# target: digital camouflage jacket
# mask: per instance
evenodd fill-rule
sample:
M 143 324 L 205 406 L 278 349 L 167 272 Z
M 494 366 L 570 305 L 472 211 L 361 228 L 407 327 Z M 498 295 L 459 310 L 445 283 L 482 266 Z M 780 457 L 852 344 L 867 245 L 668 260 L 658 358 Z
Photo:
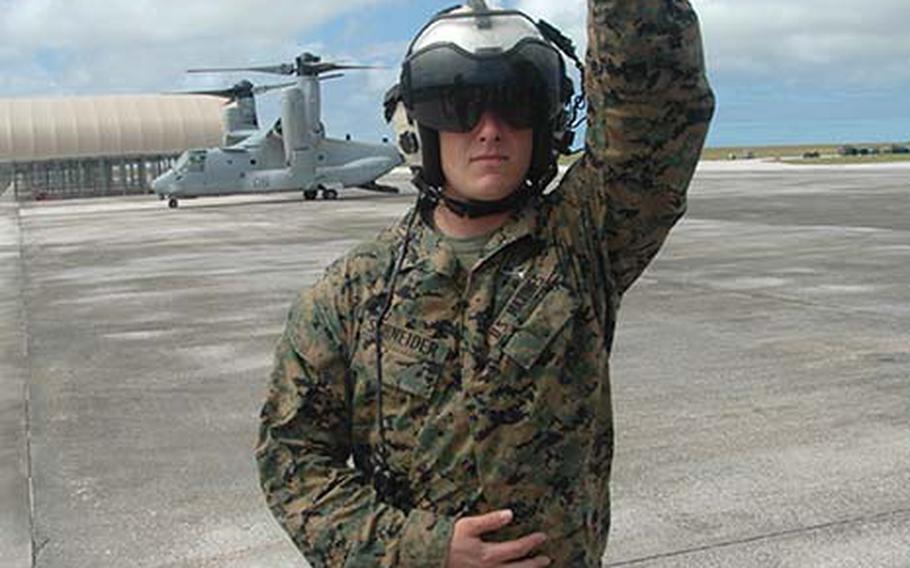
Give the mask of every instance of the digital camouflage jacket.
M 505 540 L 544 530 L 550 537 L 540 550 L 561 567 L 599 566 L 606 547 L 610 518 L 609 483 L 613 445 L 609 358 L 621 297 L 656 254 L 671 227 L 686 210 L 686 191 L 700 154 L 715 103 L 705 75 L 697 18 L 687 0 L 589 0 L 589 46 L 586 85 L 589 101 L 586 151 L 553 191 L 528 205 L 493 235 L 476 266 L 462 271 L 454 254 L 427 223 L 417 221 L 383 329 L 383 413 L 392 469 L 407 479 L 414 507 L 380 501 L 369 478 L 369 450 L 377 444 L 375 324 L 386 294 L 389 274 L 406 229 L 401 222 L 334 263 L 317 283 L 297 297 L 279 343 L 256 451 L 263 490 L 271 511 L 314 567 L 444 567 L 454 521 L 459 517 L 510 507 L 516 520 L 490 539 Z

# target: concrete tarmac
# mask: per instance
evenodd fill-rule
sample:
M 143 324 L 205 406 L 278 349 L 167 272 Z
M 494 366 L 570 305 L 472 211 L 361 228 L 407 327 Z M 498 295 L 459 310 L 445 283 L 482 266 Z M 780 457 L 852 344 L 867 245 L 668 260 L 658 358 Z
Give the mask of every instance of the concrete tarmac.
M 613 362 L 616 445 L 613 490 L 613 527 L 604 565 L 652 568 L 753 567 L 908 568 L 910 558 L 910 167 L 776 168 L 706 164 L 691 188 L 690 210 L 656 261 L 624 299 Z M 338 201 L 303 202 L 294 194 L 186 200 L 175 211 L 150 196 L 0 205 L 0 567 L 82 568 L 113 567 L 289 567 L 302 565 L 299 555 L 271 517 L 259 492 L 252 450 L 274 344 L 295 291 L 313 281 L 330 261 L 402 215 L 414 195 L 386 196 L 351 190 Z M 403 177 L 384 180 L 405 186 Z
M 0 568 L 25 568 L 31 566 L 30 518 L 30 478 L 28 454 L 28 411 L 26 350 L 27 346 L 23 295 L 25 284 L 22 279 L 22 259 L 20 255 L 20 240 L 18 206 L 7 195 L 0 195 Z

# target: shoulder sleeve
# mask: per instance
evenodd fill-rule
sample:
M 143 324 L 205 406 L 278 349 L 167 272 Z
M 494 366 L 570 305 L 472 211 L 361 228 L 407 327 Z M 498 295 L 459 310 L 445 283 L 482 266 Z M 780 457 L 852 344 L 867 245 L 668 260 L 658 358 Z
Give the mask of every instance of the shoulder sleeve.
M 586 88 L 588 100 L 588 124 L 585 154 L 567 174 L 560 187 L 559 226 L 573 225 L 572 241 L 607 267 L 619 294 L 630 286 L 656 254 L 670 229 L 686 210 L 686 192 L 701 153 L 714 107 L 714 98 L 706 77 L 698 19 L 688 0 L 589 0 L 588 28 L 589 40 L 586 68 Z
M 302 293 L 293 304 L 284 333 L 278 343 L 268 396 L 261 413 L 260 433 L 256 453 L 262 488 L 272 513 L 314 568 L 368 566 L 444 566 L 454 520 L 416 509 L 407 513 L 379 501 L 364 473 L 348 464 L 352 453 L 351 430 L 351 394 L 347 348 L 351 341 L 355 277 L 350 274 L 346 260 L 337 263 L 310 289 Z

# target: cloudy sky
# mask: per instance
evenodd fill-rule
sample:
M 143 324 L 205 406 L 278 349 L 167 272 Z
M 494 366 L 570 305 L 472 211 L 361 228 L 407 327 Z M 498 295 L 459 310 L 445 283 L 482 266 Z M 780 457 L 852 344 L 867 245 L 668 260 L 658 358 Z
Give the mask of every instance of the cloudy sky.
M 389 133 L 380 116 L 381 96 L 397 75 L 396 68 L 413 33 L 434 13 L 458 0 L 335 0 L 331 2 L 287 0 L 0 0 L 0 67 L 3 73 L 0 97 L 157 92 L 224 86 L 246 77 L 260 84 L 274 79 L 266 75 L 186 75 L 188 67 L 281 63 L 308 49 L 327 59 L 384 65 L 387 69 L 351 73 L 343 79 L 327 82 L 324 88 L 324 117 L 329 133 L 375 140 Z M 718 112 L 709 141 L 711 145 L 753 145 L 778 143 L 910 140 L 910 2 L 906 0 L 866 0 L 860 4 L 838 0 L 692 0 L 701 18 L 711 79 L 718 97 Z M 585 0 L 503 0 L 502 5 L 521 8 L 566 30 L 583 48 Z M 278 95 L 266 95 L 259 104 L 265 119 L 277 114 Z

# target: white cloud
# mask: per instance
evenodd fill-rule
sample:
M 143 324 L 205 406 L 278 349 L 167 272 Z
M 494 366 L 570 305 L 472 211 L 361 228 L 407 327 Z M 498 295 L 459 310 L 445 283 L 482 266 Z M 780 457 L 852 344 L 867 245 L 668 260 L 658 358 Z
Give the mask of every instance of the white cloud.
M 185 76 L 186 68 L 269 64 L 289 61 L 303 50 L 325 53 L 324 45 L 301 45 L 293 39 L 316 31 L 327 22 L 383 0 L 340 0 L 303 5 L 297 0 L 273 0 L 268 3 L 250 0 L 85 0 L 78 2 L 63 0 L 0 0 L 0 65 L 6 76 L 0 95 L 29 95 L 39 93 L 70 94 L 132 92 L 150 92 L 219 85 L 233 78 L 212 76 Z
M 131 0 L 84 0 L 77 2 L 69 0 L 8 0 L 4 5 L 4 16 L 0 25 L 3 41 L 26 49 L 69 48 L 86 49 L 157 45 L 172 42 L 215 40 L 223 41 L 269 41 L 314 28 L 334 18 L 363 6 L 377 3 L 382 0 L 337 0 L 333 2 L 310 2 L 304 5 L 298 0 L 272 0 L 267 3 L 256 0 Z
M 739 0 L 694 0 L 703 22 L 707 52 L 713 68 L 720 72 L 732 72 L 768 76 L 790 77 L 795 82 L 820 80 L 850 83 L 868 82 L 886 84 L 910 79 L 910 15 L 910 3 L 905 0 L 867 0 L 860 4 L 838 0 L 765 0 L 750 2 Z
M 859 4 L 842 0 L 691 0 L 701 19 L 709 65 L 713 73 L 735 73 L 762 79 L 775 78 L 790 82 L 804 81 L 808 84 L 821 80 L 854 84 L 867 82 L 886 84 L 910 80 L 910 5 L 907 0 L 867 0 Z M 581 46 L 585 43 L 586 0 L 516 0 L 513 5 L 559 26 Z
M 184 78 L 182 72 L 186 67 L 257 64 L 289 60 L 303 49 L 293 39 L 317 31 L 321 26 L 370 5 L 404 3 L 408 0 L 342 0 L 302 3 L 298 0 L 228 0 L 0 0 L 0 63 L 6 78 L 1 94 L 25 94 L 36 89 L 61 93 L 140 91 L 218 83 L 212 78 Z M 816 81 L 881 84 L 910 80 L 910 3 L 906 0 L 867 0 L 860 6 L 838 0 L 693 0 L 703 24 L 709 66 L 714 76 L 727 73 L 764 80 L 768 78 L 810 83 Z M 572 37 L 582 54 L 586 45 L 586 0 L 511 0 L 503 3 L 548 20 Z M 356 55 L 368 55 L 371 62 L 398 62 L 407 37 L 398 44 L 386 44 Z M 365 27 L 384 24 L 360 18 L 347 18 L 341 36 L 355 43 Z M 393 73 L 373 73 L 367 87 L 376 91 Z
M 410 36 L 366 47 L 362 38 L 373 36 L 374 26 L 391 26 L 390 22 L 357 16 L 360 9 L 379 5 L 426 10 L 426 0 L 334 0 L 330 2 L 301 2 L 297 0 L 43 0 L 0 0 L 0 67 L 4 72 L 0 96 L 154 92 L 226 86 L 244 77 L 264 84 L 275 78 L 262 75 L 185 75 L 185 68 L 271 64 L 289 61 L 303 50 L 314 51 L 326 59 L 384 65 L 387 69 L 349 73 L 345 79 L 327 84 L 325 107 L 328 128 L 334 132 L 373 133 L 384 128 L 378 117 L 382 94 L 397 78 L 398 66 Z M 908 83 L 910 75 L 910 3 L 906 0 L 867 0 L 860 5 L 837 0 L 692 0 L 702 21 L 709 66 L 716 86 L 729 79 L 750 88 L 788 83 L 823 94 L 858 85 L 870 90 Z M 586 46 L 586 0 L 504 0 L 500 3 L 548 20 L 571 37 L 582 55 Z M 331 44 L 301 44 L 299 38 L 320 37 L 321 28 L 334 25 Z M 260 108 L 277 110 L 277 95 L 265 96 Z M 431 0 L 442 8 L 446 0 Z

